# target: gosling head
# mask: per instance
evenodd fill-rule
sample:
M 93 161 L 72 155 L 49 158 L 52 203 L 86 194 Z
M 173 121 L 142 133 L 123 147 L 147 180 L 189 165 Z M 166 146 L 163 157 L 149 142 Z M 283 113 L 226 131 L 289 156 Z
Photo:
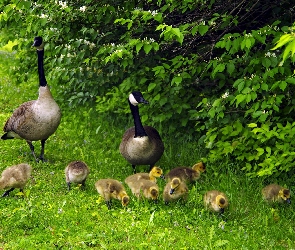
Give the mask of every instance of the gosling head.
M 202 173 L 206 171 L 206 168 L 204 163 L 202 162 L 198 162 L 200 163 L 195 163 L 197 164 L 193 165 L 192 169 L 196 170 L 197 171 L 202 172 Z
M 289 204 L 291 203 L 290 196 L 290 190 L 284 188 L 280 190 L 278 196 L 282 199 Z
M 132 105 L 137 106 L 139 103 L 148 104 L 150 103 L 144 99 L 142 93 L 138 91 L 133 91 L 129 96 L 129 101 Z
M 225 197 L 221 195 L 218 195 L 216 198 L 216 204 L 218 205 L 220 214 L 223 214 L 224 212 L 224 210 L 227 204 Z
M 163 179 L 165 179 L 165 177 L 164 177 L 162 169 L 156 166 L 154 166 L 151 171 L 151 175 L 154 177 L 159 177 Z
M 179 186 L 181 182 L 179 178 L 173 178 L 171 182 L 170 195 L 172 195 Z
M 124 207 L 128 205 L 129 201 L 129 196 L 127 195 L 125 195 L 123 196 L 121 202 L 122 200 L 122 206 L 124 206 Z
M 155 202 L 158 198 L 159 193 L 157 189 L 155 187 L 151 187 L 149 190 L 151 195 L 152 200 L 155 200 Z
M 34 42 L 32 46 L 35 47 L 36 47 L 37 50 L 43 50 L 44 46 L 43 40 L 42 37 L 35 37 Z

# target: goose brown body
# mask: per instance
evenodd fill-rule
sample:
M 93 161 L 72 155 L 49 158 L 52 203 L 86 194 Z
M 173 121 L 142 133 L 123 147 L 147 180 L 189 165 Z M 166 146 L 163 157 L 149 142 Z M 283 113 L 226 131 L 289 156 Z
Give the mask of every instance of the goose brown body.
M 44 160 L 44 150 L 45 142 L 56 130 L 60 124 L 61 116 L 61 112 L 50 91 L 45 78 L 43 65 L 44 49 L 43 41 L 41 37 L 36 37 L 34 43 L 35 48 L 36 46 L 38 57 L 39 89 L 39 94 L 38 99 L 26 102 L 21 105 L 17 108 L 6 122 L 4 126 L 4 130 L 5 134 L 0 138 L 5 140 L 14 138 L 26 140 L 29 145 L 34 158 L 38 161 L 35 155 L 34 148 L 32 141 L 37 141 L 41 140 L 41 146 L 42 144 L 41 153 L 39 159 Z
M 22 164 L 15 165 L 7 168 L 2 172 L 0 182 L 0 189 L 4 189 L 7 190 L 3 195 L 3 196 L 7 196 L 10 192 L 16 188 L 18 188 L 22 191 L 25 186 L 31 175 L 32 169 L 30 165 L 29 164 L 21 163 Z
M 175 177 L 165 185 L 163 193 L 163 199 L 165 204 L 167 204 L 170 202 L 176 201 L 180 199 L 182 199 L 185 201 L 187 200 L 188 194 L 188 188 L 186 184 L 179 178 Z
M 134 127 L 127 129 L 124 134 L 121 142 L 119 148 L 120 152 L 125 159 L 132 165 L 134 172 L 136 172 L 135 169 L 136 165 L 150 165 L 150 171 L 155 164 L 161 157 L 164 151 L 164 145 L 160 136 L 157 130 L 150 126 L 143 126 L 140 118 L 138 106 L 139 103 L 148 103 L 142 96 L 141 92 L 135 91 L 129 95 L 128 101 L 133 118 L 134 123 Z
M 97 191 L 105 200 L 106 203 L 109 209 L 111 208 L 111 199 L 116 199 L 120 200 L 123 206 L 127 206 L 129 202 L 129 196 L 128 196 L 124 187 L 122 183 L 117 180 L 113 179 L 99 179 L 95 184 Z
M 209 190 L 211 191 L 207 191 L 204 196 L 204 204 L 205 208 L 214 212 L 216 212 L 223 213 L 225 208 L 227 208 L 229 204 L 227 196 L 224 193 L 217 190 Z
M 171 170 L 170 171 L 165 177 L 168 181 L 170 181 L 175 177 L 177 177 L 181 179 L 182 181 L 187 182 L 193 182 L 199 179 L 202 172 L 205 172 L 205 167 L 203 163 L 202 162 L 195 164 L 192 168 L 186 167 L 177 167 Z
M 280 203 L 285 202 L 289 203 L 291 202 L 290 197 L 290 190 L 281 186 L 277 184 L 270 184 L 262 189 L 262 193 L 263 199 L 270 203 L 274 202 L 278 202 Z
M 88 166 L 84 162 L 80 161 L 73 161 L 69 163 L 65 169 L 65 175 L 66 181 L 68 188 L 69 191 L 70 189 L 70 184 L 73 183 L 77 183 L 82 184 L 83 187 L 85 187 L 85 183 L 88 175 L 90 171 Z

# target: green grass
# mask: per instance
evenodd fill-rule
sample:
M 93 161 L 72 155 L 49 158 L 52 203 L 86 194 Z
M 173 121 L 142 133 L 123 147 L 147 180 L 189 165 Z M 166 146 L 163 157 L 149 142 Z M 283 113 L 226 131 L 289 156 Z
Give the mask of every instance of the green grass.
M 164 205 L 161 199 L 158 205 L 147 201 L 138 202 L 127 189 L 131 197 L 131 203 L 124 209 L 119 201 L 114 201 L 112 209 L 108 210 L 103 200 L 95 190 L 94 183 L 101 178 L 114 178 L 122 181 L 132 173 L 132 168 L 121 156 L 118 149 L 123 132 L 127 127 L 132 126 L 132 121 L 108 114 L 102 115 L 89 108 L 70 109 L 61 103 L 63 114 L 62 121 L 56 133 L 48 139 L 45 150 L 46 163 L 35 163 L 26 142 L 19 140 L 0 141 L 1 145 L 0 169 L 23 162 L 29 162 L 33 168 L 33 179 L 28 182 L 23 195 L 17 191 L 12 192 L 9 197 L 0 199 L 0 248 L 7 249 L 178 249 L 288 249 L 295 248 L 294 204 L 271 207 L 262 201 L 260 191 L 264 184 L 274 181 L 291 188 L 295 185 L 287 175 L 266 180 L 247 178 L 236 163 L 228 164 L 222 162 L 217 166 L 207 164 L 207 171 L 196 184 L 190 187 L 188 202 Z M 9 76 L 3 73 L 8 61 L 3 56 L 0 60 L 0 78 L 1 82 L 0 89 L 0 124 L 4 125 L 5 121 L 16 107 L 23 102 L 37 97 L 37 85 L 34 76 L 29 83 L 19 85 L 11 81 Z M 191 166 L 204 156 L 204 151 L 196 146 L 198 138 L 194 140 L 175 138 L 161 130 L 166 148 L 165 153 L 159 163 L 165 173 L 175 166 L 184 165 Z M 230 200 L 230 207 L 226 214 L 226 222 L 223 227 L 223 219 L 204 210 L 202 203 L 203 194 L 210 189 L 219 189 L 227 194 Z M 64 169 L 71 160 L 81 160 L 87 163 L 91 170 L 84 192 L 79 186 L 72 185 L 72 190 L 68 193 L 65 182 Z M 37 155 L 40 151 L 40 142 L 34 142 Z M 165 184 L 164 180 L 158 180 L 161 191 Z M 146 171 L 147 167 L 141 166 L 138 171 Z M 8 56 L 10 63 L 14 60 Z

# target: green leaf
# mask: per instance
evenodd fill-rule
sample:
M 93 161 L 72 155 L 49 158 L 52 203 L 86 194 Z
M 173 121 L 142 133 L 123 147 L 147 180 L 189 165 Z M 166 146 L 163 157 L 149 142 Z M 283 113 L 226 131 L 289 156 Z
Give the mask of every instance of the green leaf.
M 287 85 L 288 84 L 284 81 L 280 81 L 279 86 L 279 88 L 283 91 L 286 89 Z
M 236 107 L 242 102 L 245 100 L 246 96 L 247 95 L 240 94 L 236 96 L 235 99 L 237 100 L 236 103 Z
M 150 83 L 148 87 L 148 92 L 150 92 L 155 88 L 157 84 L 155 83 Z
M 143 45 L 143 44 L 144 43 L 140 42 L 136 44 L 136 50 L 137 54 L 138 54 Z
M 193 27 L 193 28 L 191 32 L 192 35 L 194 36 L 198 30 L 198 26 L 197 26 Z
M 248 124 L 248 127 L 253 128 L 253 127 L 257 127 L 257 124 L 255 123 L 252 123 Z
M 230 75 L 234 72 L 235 68 L 235 67 L 234 63 L 228 63 L 227 66 L 227 71 Z
M 270 50 L 276 50 L 276 49 L 281 47 L 292 40 L 293 39 L 295 38 L 290 34 L 285 34 L 283 35 L 282 35 L 277 43 L 277 45 L 273 48 Z
M 294 54 L 295 50 L 295 38 L 293 41 L 288 44 L 284 51 L 283 56 L 283 61 L 285 61 L 289 55 L 290 51 L 292 55 Z
M 152 45 L 148 44 L 144 44 L 144 50 L 146 54 L 148 54 L 152 48 Z
M 199 25 L 198 28 L 198 30 L 202 37 L 205 33 L 207 33 L 207 32 L 209 28 L 209 26 L 205 25 Z

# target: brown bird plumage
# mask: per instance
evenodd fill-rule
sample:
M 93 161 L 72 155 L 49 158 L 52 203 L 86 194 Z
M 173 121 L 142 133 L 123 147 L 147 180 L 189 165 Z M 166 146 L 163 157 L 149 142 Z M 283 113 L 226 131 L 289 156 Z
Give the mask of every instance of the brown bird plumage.
M 22 191 L 31 175 L 32 169 L 30 165 L 28 164 L 22 163 L 20 164 L 16 165 L 6 168 L 2 173 L 0 181 L 0 189 L 4 189 L 6 190 L 2 197 L 7 196 L 8 196 L 10 192 L 14 190 L 15 188 L 19 188 L 22 193 Z
M 65 169 L 65 175 L 66 181 L 68 188 L 69 191 L 71 183 L 75 183 L 82 184 L 82 187 L 85 188 L 85 184 L 87 177 L 90 172 L 89 167 L 84 162 L 80 161 L 73 161 L 69 163 Z
M 34 147 L 31 141 L 37 141 L 41 140 L 41 151 L 39 159 L 44 161 L 44 154 L 45 142 L 56 130 L 60 124 L 61 116 L 60 108 L 53 98 L 45 78 L 43 65 L 44 47 L 43 41 L 41 37 L 36 37 L 34 43 L 35 48 L 36 46 L 38 57 L 39 86 L 39 96 L 37 100 L 29 101 L 24 103 L 15 110 L 12 115 L 7 121 L 4 126 L 4 130 L 5 134 L 0 138 L 4 140 L 16 138 L 26 140 L 36 161 L 38 161 L 34 151 Z
M 99 179 L 95 184 L 97 191 L 105 200 L 106 204 L 110 210 L 111 206 L 111 199 L 116 199 L 120 200 L 123 206 L 127 206 L 129 202 L 129 196 L 128 196 L 124 187 L 120 181 L 113 179 Z
M 130 128 L 126 130 L 124 134 L 119 148 L 120 152 L 125 159 L 132 165 L 134 172 L 136 172 L 135 165 L 150 165 L 150 171 L 155 164 L 161 157 L 164 151 L 164 145 L 160 136 L 158 132 L 155 128 L 148 126 L 143 126 L 140 118 L 138 106 L 139 103 L 148 103 L 142 96 L 141 92 L 135 91 L 129 95 L 128 101 L 133 118 L 135 126 Z
M 183 181 L 188 183 L 193 182 L 199 179 L 201 174 L 201 173 L 205 172 L 206 169 L 204 164 L 201 162 L 200 162 L 196 164 L 191 168 L 187 167 L 177 167 L 171 170 L 170 171 L 165 177 L 168 181 L 171 181 L 174 177 L 178 177 L 179 178 Z
M 263 199 L 270 203 L 274 202 L 278 202 L 280 203 L 284 202 L 291 203 L 290 196 L 290 190 L 281 186 L 277 184 L 270 184 L 262 189 L 262 193 Z

